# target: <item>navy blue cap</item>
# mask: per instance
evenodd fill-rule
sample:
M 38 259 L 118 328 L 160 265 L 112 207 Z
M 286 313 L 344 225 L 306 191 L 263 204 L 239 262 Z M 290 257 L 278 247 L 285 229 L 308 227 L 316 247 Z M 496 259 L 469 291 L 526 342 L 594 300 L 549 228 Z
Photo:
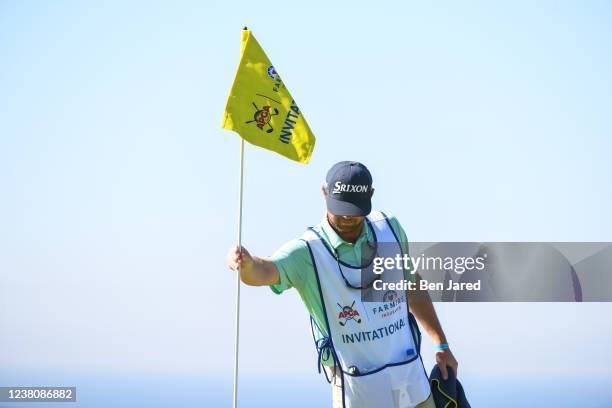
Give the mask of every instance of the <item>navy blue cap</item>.
M 352 161 L 342 161 L 334 165 L 328 172 L 326 177 L 327 189 L 328 194 L 326 200 L 328 211 L 335 215 L 354 216 L 367 216 L 371 211 L 372 183 L 372 177 L 366 166 L 361 163 Z

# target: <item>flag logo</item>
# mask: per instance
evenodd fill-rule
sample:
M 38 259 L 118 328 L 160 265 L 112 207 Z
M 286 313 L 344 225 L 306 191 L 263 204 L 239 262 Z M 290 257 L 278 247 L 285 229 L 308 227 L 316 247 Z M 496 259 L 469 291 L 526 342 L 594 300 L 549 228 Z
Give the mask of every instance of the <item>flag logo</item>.
M 253 107 L 255 108 L 255 112 L 252 120 L 245 122 L 247 124 L 255 122 L 257 127 L 262 131 L 266 125 L 268 126 L 267 133 L 272 133 L 274 129 L 269 123 L 272 117 L 278 115 L 279 113 L 278 109 L 274 108 L 271 114 L 271 105 L 264 105 L 260 110 L 254 102 L 252 102 Z

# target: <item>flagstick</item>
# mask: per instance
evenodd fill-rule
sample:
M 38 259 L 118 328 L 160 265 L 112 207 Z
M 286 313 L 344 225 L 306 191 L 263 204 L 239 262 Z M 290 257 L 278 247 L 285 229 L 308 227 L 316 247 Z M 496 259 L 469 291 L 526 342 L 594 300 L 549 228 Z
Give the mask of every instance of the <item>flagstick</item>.
M 238 269 L 236 285 L 236 303 L 235 326 L 235 345 L 234 368 L 233 399 L 233 408 L 237 408 L 238 384 L 238 368 L 239 346 L 240 300 L 240 266 Z M 244 157 L 244 140 L 241 136 L 240 141 L 240 164 L 239 187 L 239 205 L 238 228 L 238 247 L 241 254 L 242 226 L 243 191 L 243 179 Z

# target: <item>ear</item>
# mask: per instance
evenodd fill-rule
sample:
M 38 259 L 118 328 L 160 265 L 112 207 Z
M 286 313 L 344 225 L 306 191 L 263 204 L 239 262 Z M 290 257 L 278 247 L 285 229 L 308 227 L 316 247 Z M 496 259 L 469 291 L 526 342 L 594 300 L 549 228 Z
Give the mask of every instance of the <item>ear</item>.
M 322 193 L 325 199 L 326 197 L 327 199 L 328 194 L 326 189 L 324 184 L 323 186 L 322 184 L 321 189 Z

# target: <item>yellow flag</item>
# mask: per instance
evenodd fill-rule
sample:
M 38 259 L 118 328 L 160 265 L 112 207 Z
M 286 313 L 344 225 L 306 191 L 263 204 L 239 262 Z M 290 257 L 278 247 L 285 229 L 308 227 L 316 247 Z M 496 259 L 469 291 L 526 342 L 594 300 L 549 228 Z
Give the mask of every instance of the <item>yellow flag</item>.
M 237 132 L 242 138 L 253 144 L 276 152 L 298 162 L 308 163 L 314 148 L 315 138 L 304 117 L 276 70 L 250 31 L 245 29 L 242 33 L 241 59 L 227 103 L 222 124 L 223 128 Z

